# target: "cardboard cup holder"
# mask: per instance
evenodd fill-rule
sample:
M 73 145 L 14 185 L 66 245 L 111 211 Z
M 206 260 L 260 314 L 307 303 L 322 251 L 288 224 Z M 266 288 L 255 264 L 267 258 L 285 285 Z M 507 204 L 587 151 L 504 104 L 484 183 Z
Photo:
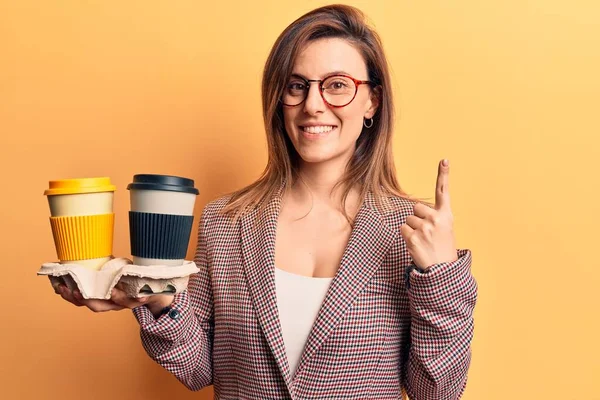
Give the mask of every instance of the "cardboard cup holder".
M 156 294 L 175 294 L 186 290 L 190 275 L 199 271 L 194 261 L 184 261 L 183 265 L 177 266 L 166 266 L 162 265 L 142 266 L 134 265 L 131 260 L 124 258 L 113 258 L 101 266 L 101 270 L 95 271 L 74 263 L 70 264 L 50 263 L 44 263 L 36 274 L 48 276 L 52 286 L 57 294 L 57 288 L 62 282 L 71 290 L 77 288 L 85 299 L 110 299 L 112 289 L 116 287 L 122 290 L 130 297 L 139 298 Z

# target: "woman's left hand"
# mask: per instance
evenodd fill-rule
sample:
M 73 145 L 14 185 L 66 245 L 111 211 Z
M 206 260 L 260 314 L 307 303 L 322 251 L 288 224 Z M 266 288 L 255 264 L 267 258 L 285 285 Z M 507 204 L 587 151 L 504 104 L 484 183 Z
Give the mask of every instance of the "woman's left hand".
M 417 267 L 424 270 L 438 263 L 455 261 L 458 259 L 453 228 L 453 217 L 450 205 L 449 182 L 449 163 L 445 159 L 439 163 L 436 187 L 435 208 L 417 202 L 414 207 L 414 214 L 406 217 L 406 223 L 401 226 L 401 233 L 407 245 L 407 249 Z

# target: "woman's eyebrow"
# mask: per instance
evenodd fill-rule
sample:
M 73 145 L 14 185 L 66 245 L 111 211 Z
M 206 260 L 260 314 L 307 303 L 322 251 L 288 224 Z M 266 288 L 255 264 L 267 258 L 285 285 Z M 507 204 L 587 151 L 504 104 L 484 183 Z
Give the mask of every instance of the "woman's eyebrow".
M 325 77 L 326 77 L 334 75 L 348 75 L 352 76 L 348 72 L 340 70 L 335 70 L 337 71 L 332 71 L 327 73 L 322 76 Z M 303 75 L 295 72 L 290 75 L 292 76 L 301 78 L 305 80 L 310 80 Z

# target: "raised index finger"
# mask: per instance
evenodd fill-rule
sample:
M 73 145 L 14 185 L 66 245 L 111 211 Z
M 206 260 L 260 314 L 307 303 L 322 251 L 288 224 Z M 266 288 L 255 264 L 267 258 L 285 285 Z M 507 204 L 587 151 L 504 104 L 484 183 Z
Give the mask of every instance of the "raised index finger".
M 438 210 L 445 208 L 450 209 L 449 177 L 449 161 L 446 159 L 440 161 L 438 168 L 437 183 L 436 181 L 435 208 Z

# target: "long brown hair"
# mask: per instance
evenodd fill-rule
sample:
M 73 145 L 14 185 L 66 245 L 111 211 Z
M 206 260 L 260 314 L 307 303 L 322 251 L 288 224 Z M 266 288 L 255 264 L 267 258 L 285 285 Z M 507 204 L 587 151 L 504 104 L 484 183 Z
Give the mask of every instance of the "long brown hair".
M 343 187 L 343 192 L 341 208 L 347 218 L 345 203 L 352 188 L 359 187 L 361 204 L 369 191 L 373 194 L 377 206 L 383 210 L 391 208 L 389 198 L 394 196 L 412 198 L 401 189 L 397 180 L 392 151 L 392 135 L 394 119 L 394 107 L 388 65 L 379 36 L 368 24 L 365 15 L 355 7 L 344 5 L 328 5 L 309 12 L 296 20 L 283 31 L 276 41 L 265 64 L 262 83 L 262 98 L 263 114 L 268 146 L 268 161 L 264 171 L 254 183 L 232 194 L 229 202 L 222 212 L 237 218 L 245 212 L 256 207 L 261 207 L 281 190 L 288 191 L 298 177 L 297 170 L 300 158 L 285 130 L 282 107 L 280 100 L 291 73 L 297 55 L 309 41 L 325 38 L 339 38 L 347 40 L 359 50 L 366 62 L 369 80 L 376 85 L 376 92 L 380 98 L 380 104 L 373 118 L 373 125 L 368 131 L 364 128 L 357 140 L 355 153 L 347 165 L 345 174 L 335 187 Z

